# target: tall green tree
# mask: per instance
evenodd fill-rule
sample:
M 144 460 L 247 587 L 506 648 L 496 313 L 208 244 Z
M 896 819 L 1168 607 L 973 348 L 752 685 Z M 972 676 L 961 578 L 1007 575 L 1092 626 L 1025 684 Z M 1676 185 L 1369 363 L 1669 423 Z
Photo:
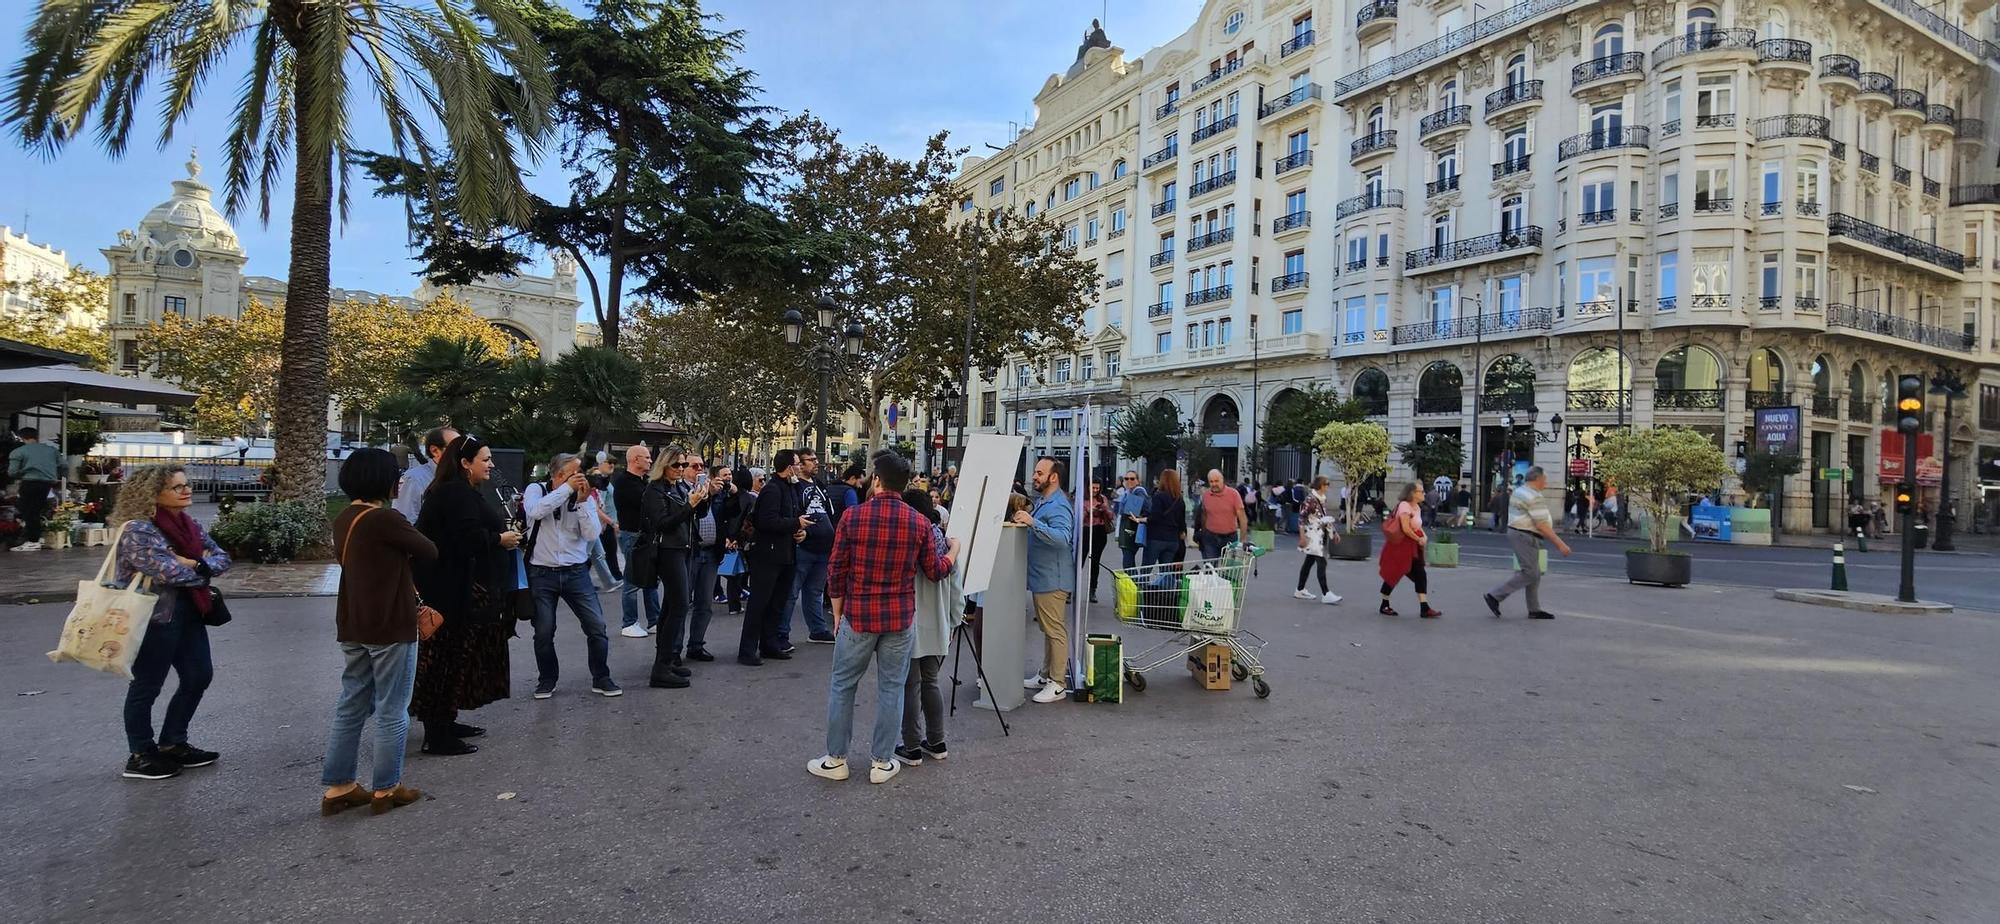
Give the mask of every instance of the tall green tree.
M 344 157 L 352 149 L 353 103 L 371 99 L 398 156 L 417 161 L 432 190 L 443 172 L 455 177 L 455 211 L 471 228 L 526 217 L 530 203 L 517 169 L 517 147 L 532 156 L 547 133 L 551 83 L 545 59 L 516 3 L 506 0 L 43 0 L 27 29 L 25 54 L 10 72 L 5 124 L 29 146 L 50 156 L 93 127 L 98 144 L 115 156 L 124 154 L 152 79 L 161 77 L 159 143 L 167 144 L 223 61 L 238 53 L 247 63 L 226 142 L 225 208 L 234 215 L 254 198 L 268 223 L 272 191 L 292 167 L 291 249 L 277 390 L 276 498 L 317 500 L 323 492 L 328 370 L 329 267 L 334 204 L 346 204 Z M 444 157 L 432 155 L 431 126 L 442 127 Z
M 1359 423 L 1367 417 L 1366 408 L 1357 401 L 1342 398 L 1332 389 L 1314 382 L 1285 400 L 1276 403 L 1261 430 L 1265 450 L 1280 449 L 1310 449 L 1313 445 L 1313 437 L 1319 428 L 1330 422 Z
M 1447 475 L 1456 479 L 1461 473 L 1465 455 L 1463 443 L 1456 435 L 1433 435 L 1407 441 L 1396 446 L 1401 462 L 1412 469 L 1418 479 L 1427 486 L 1439 475 Z M 1441 504 L 1447 499 L 1438 497 L 1437 502 Z
M 1178 448 L 1181 435 L 1181 424 L 1176 410 L 1169 405 L 1151 405 L 1134 402 L 1117 412 L 1111 430 L 1112 440 L 1120 455 L 1126 458 L 1147 460 L 1149 464 L 1158 459 L 1171 459 Z M 1149 477 L 1158 472 L 1148 472 Z

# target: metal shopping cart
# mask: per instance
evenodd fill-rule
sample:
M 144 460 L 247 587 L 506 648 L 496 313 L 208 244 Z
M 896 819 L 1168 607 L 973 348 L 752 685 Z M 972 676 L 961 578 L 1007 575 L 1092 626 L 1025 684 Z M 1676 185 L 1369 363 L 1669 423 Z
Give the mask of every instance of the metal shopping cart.
M 1216 558 L 1184 563 L 1162 563 L 1139 567 L 1122 573 L 1136 584 L 1139 593 L 1136 607 L 1116 606 L 1116 618 L 1129 625 L 1171 633 L 1168 637 L 1138 654 L 1124 659 L 1125 681 L 1138 693 L 1146 688 L 1145 674 L 1162 666 L 1177 665 L 1211 643 L 1228 645 L 1232 658 L 1232 677 L 1239 682 L 1249 679 L 1256 697 L 1266 698 L 1271 694 L 1258 653 L 1267 642 L 1243 626 L 1245 589 L 1255 558 L 1264 553 L 1259 548 L 1232 543 Z M 1211 574 L 1227 583 L 1229 607 L 1211 607 L 1204 615 L 1190 612 L 1190 595 L 1197 577 Z

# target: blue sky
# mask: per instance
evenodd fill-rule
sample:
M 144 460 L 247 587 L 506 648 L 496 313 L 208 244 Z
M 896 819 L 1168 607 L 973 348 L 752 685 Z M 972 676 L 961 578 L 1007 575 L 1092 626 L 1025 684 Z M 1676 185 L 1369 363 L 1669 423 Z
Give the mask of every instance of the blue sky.
M 1103 13 L 1111 41 L 1135 58 L 1184 31 L 1201 11 L 1201 0 L 1002 0 L 709 0 L 707 9 L 723 17 L 721 26 L 745 31 L 742 64 L 757 72 L 765 103 L 790 112 L 810 110 L 857 141 L 871 141 L 896 154 L 915 154 L 932 131 L 948 129 L 957 145 L 974 147 L 1007 141 L 1008 123 L 1032 119 L 1032 98 L 1051 73 L 1067 69 L 1089 20 Z M 125 157 L 114 161 L 87 143 L 74 144 L 51 160 L 22 149 L 16 140 L 0 144 L 0 222 L 68 252 L 72 262 L 103 271 L 99 250 L 168 194 L 191 145 L 201 148 L 205 179 L 219 184 L 219 141 L 234 107 L 240 65 L 221 69 L 189 122 L 177 129 L 167 150 L 154 147 L 158 124 L 141 121 Z M 336 231 L 332 260 L 334 285 L 401 295 L 416 285 L 401 206 L 356 187 L 349 223 Z M 288 198 L 273 201 L 271 226 L 259 226 L 253 208 L 234 218 L 249 257 L 248 274 L 285 277 Z M 10 70 L 20 56 L 23 21 L 0 36 L 0 58 Z M 550 162 L 529 181 L 539 192 L 558 194 L 564 179 Z M 364 113 L 361 142 L 381 143 Z

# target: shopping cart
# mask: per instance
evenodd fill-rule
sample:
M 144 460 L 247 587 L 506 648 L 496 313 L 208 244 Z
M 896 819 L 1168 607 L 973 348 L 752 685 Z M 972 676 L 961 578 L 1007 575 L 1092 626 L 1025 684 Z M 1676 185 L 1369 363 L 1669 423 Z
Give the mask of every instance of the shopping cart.
M 1216 558 L 1183 563 L 1158 563 L 1122 572 L 1138 586 L 1137 607 L 1114 607 L 1117 618 L 1128 625 L 1171 633 L 1168 637 L 1140 653 L 1124 659 L 1125 679 L 1136 693 L 1146 689 L 1146 673 L 1167 665 L 1178 665 L 1211 643 L 1227 645 L 1232 654 L 1232 677 L 1239 682 L 1249 679 L 1256 697 L 1265 698 L 1271 694 L 1258 653 L 1267 642 L 1242 626 L 1246 581 L 1263 549 L 1232 543 Z M 1190 591 L 1194 577 L 1213 574 L 1228 584 L 1230 605 L 1224 615 L 1205 620 L 1189 618 Z

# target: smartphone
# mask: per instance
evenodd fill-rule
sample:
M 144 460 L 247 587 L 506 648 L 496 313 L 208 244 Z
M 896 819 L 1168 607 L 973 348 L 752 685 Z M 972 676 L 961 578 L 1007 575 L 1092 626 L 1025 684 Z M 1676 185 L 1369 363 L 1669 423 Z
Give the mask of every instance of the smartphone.
M 698 475 L 696 486 L 698 488 L 706 486 L 710 480 L 705 472 Z

